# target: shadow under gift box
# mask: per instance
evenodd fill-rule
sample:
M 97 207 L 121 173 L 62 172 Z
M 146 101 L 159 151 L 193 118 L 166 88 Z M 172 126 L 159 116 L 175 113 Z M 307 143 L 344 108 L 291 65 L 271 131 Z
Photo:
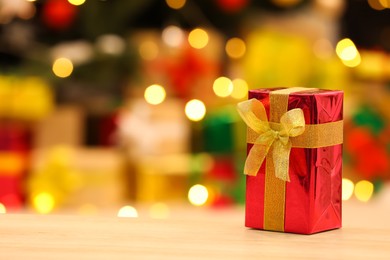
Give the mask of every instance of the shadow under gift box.
M 316 148 L 292 148 L 289 161 L 289 170 L 290 182 L 285 182 L 284 222 L 282 230 L 274 230 L 294 233 L 310 234 L 341 227 L 341 192 L 342 170 L 342 144 Z M 343 91 L 317 90 L 309 89 L 305 91 L 290 93 L 288 97 L 288 109 L 301 108 L 303 112 L 306 124 L 320 124 L 339 121 L 343 119 Z M 245 225 L 252 228 L 273 230 L 264 226 L 265 218 L 265 190 L 271 188 L 266 186 L 266 159 L 258 172 L 257 176 L 247 176 L 246 187 L 246 212 Z M 262 102 L 266 110 L 267 115 L 270 119 L 270 93 L 279 89 L 258 89 L 249 91 L 248 99 L 254 98 Z M 248 154 L 253 145 L 248 143 L 247 150 Z M 272 213 L 267 216 L 271 218 L 275 218 Z

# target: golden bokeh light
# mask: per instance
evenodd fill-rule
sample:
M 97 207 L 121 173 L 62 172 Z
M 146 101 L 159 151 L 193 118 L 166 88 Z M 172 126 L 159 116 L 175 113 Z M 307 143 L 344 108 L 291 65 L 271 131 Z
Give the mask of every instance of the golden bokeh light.
M 244 41 L 242 39 L 238 38 L 235 37 L 228 40 L 225 47 L 225 50 L 228 56 L 231 58 L 237 59 L 243 57 L 246 51 L 246 45 Z
M 238 78 L 232 81 L 233 89 L 230 96 L 236 99 L 242 99 L 246 97 L 248 93 L 248 85 L 246 81 L 242 79 Z
M 64 78 L 70 76 L 73 71 L 73 66 L 72 61 L 66 58 L 59 58 L 55 60 L 52 67 L 52 70 L 57 77 Z
M 53 196 L 49 193 L 45 192 L 41 192 L 33 197 L 33 205 L 36 211 L 41 214 L 47 214 L 53 211 L 53 210 L 55 206 L 55 200 Z
M 194 48 L 199 49 L 205 48 L 209 41 L 209 37 L 208 34 L 205 30 L 198 28 L 196 28 L 189 33 L 188 40 L 189 44 Z
M 368 0 L 368 3 L 371 8 L 375 10 L 380 10 L 378 11 L 385 9 L 385 7 L 381 4 L 380 0 Z
M 134 207 L 127 205 L 119 209 L 119 210 L 117 214 L 118 217 L 127 218 L 137 218 L 138 216 L 138 212 Z
M 158 219 L 164 219 L 168 218 L 170 214 L 169 208 L 165 203 L 160 203 L 162 202 L 158 203 L 152 204 L 149 210 L 149 214 L 151 218 Z
M 353 194 L 354 190 L 354 183 L 350 180 L 346 178 L 343 178 L 342 181 L 342 200 L 345 201 L 350 199 Z
M 142 59 L 147 60 L 152 60 L 158 57 L 159 49 L 156 43 L 152 41 L 146 41 L 142 43 L 141 43 L 138 50 L 140 55 Z
M 379 2 L 383 7 L 384 8 L 390 8 L 390 0 L 379 0 Z
M 68 0 L 69 3 L 76 6 L 79 6 L 85 3 L 86 0 Z
M 360 54 L 352 40 L 346 38 L 339 41 L 336 46 L 336 53 L 343 63 L 345 65 L 349 67 L 354 67 L 358 66 L 361 62 L 361 59 Z
M 169 26 L 165 28 L 162 33 L 162 40 L 169 46 L 173 47 L 177 47 L 181 45 L 183 43 L 184 39 L 184 34 L 182 30 L 179 27 L 175 26 Z
M 370 182 L 366 180 L 362 180 L 355 184 L 355 195 L 358 200 L 365 202 L 369 201 L 373 194 L 374 189 L 374 185 Z
M 209 194 L 207 189 L 205 186 L 198 184 L 196 184 L 189 189 L 188 195 L 188 199 L 191 204 L 197 206 L 201 206 L 205 204 L 207 202 Z
M 156 105 L 161 103 L 165 100 L 166 96 L 166 92 L 165 89 L 161 86 L 156 84 L 150 85 L 152 86 L 147 87 L 144 93 L 144 97 L 147 103 L 148 102 L 149 104 Z
M 5 206 L 1 203 L 0 204 L 0 214 L 5 214 L 7 211 Z
M 350 60 L 342 60 L 342 62 L 345 66 L 350 67 L 356 67 L 361 64 L 361 59 L 360 55 L 357 55 L 354 59 Z
M 206 108 L 203 102 L 199 100 L 195 99 L 188 101 L 185 107 L 185 113 L 189 120 L 190 119 L 192 121 L 199 121 L 203 119 L 206 113 Z
M 233 90 L 233 84 L 231 80 L 229 78 L 225 77 L 220 77 L 216 79 L 213 84 L 213 90 L 216 95 L 220 97 L 225 97 L 230 96 Z
M 186 0 L 166 0 L 166 3 L 170 8 L 178 10 L 179 9 L 183 8 L 185 6 L 186 2 Z

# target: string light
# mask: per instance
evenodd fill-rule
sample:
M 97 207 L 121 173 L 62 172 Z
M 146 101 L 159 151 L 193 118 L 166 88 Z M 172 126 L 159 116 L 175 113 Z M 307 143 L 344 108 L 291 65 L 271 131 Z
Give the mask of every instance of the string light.
M 342 200 L 345 201 L 350 199 L 353 194 L 354 190 L 354 183 L 350 180 L 346 178 L 343 178 L 342 181 Z
M 158 47 L 156 43 L 152 41 L 146 41 L 142 43 L 141 43 L 139 47 L 139 53 L 142 59 L 143 58 L 145 60 L 151 60 L 155 59 L 158 55 L 159 51 Z
M 356 183 L 355 188 L 355 195 L 358 200 L 365 202 L 369 201 L 373 193 L 374 189 L 374 187 L 372 183 L 368 181 L 364 180 L 363 180 Z
M 178 10 L 179 9 L 183 8 L 185 6 L 186 2 L 186 0 L 166 0 L 166 3 L 170 8 Z
M 246 81 L 242 79 L 238 78 L 232 81 L 233 89 L 230 96 L 236 99 L 242 99 L 246 97 L 248 92 L 248 85 Z
M 120 208 L 117 214 L 118 217 L 129 218 L 136 218 L 138 217 L 138 213 L 136 209 L 133 207 L 128 205 L 126 206 L 122 206 L 124 207 Z
M 205 204 L 207 202 L 209 194 L 207 189 L 205 186 L 198 184 L 196 184 L 189 189 L 188 196 L 189 202 L 193 205 L 197 206 L 201 206 Z
M 213 90 L 216 95 L 220 97 L 226 97 L 230 95 L 232 93 L 233 89 L 233 84 L 231 80 L 229 78 L 225 77 L 220 77 L 216 79 L 213 84 Z
M 69 3 L 76 6 L 79 6 L 85 3 L 86 0 L 68 0 Z
M 193 48 L 200 49 L 204 48 L 208 43 L 209 39 L 209 37 L 206 31 L 202 29 L 198 28 L 196 28 L 189 33 L 188 40 L 189 43 Z
M 162 86 L 155 84 L 152 85 L 148 87 L 147 87 L 144 93 L 144 97 L 146 101 L 150 104 L 155 105 L 162 103 L 165 99 L 166 95 L 166 91 L 165 90 Z
M 188 118 L 193 121 L 199 121 L 203 119 L 206 113 L 206 108 L 203 102 L 199 100 L 195 99 L 194 99 L 187 102 L 185 108 L 185 113 Z
M 47 214 L 49 213 L 54 209 L 55 203 L 54 197 L 49 193 L 45 192 L 42 192 L 33 197 L 33 205 L 37 212 L 43 214 Z
M 238 38 L 235 37 L 228 40 L 226 44 L 225 49 L 226 52 L 229 57 L 237 59 L 243 57 L 246 51 L 246 47 L 245 43 L 242 39 Z
M 59 58 L 54 61 L 52 68 L 53 71 L 56 76 L 61 78 L 65 78 L 69 76 L 70 76 L 73 71 L 73 65 L 71 61 L 69 59 L 65 58 Z

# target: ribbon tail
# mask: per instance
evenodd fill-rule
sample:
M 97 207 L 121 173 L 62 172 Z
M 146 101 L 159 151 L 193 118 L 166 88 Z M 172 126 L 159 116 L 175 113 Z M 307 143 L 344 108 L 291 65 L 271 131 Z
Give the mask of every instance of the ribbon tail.
M 273 159 L 275 170 L 275 176 L 281 180 L 290 182 L 289 171 L 289 161 L 290 153 L 292 145 L 291 141 L 289 140 L 287 144 L 285 146 L 281 141 L 277 140 L 274 142 L 273 151 Z
M 256 176 L 263 163 L 272 144 L 273 143 L 269 144 L 254 144 L 249 153 L 246 160 L 244 168 L 244 174 L 247 175 L 252 176 Z

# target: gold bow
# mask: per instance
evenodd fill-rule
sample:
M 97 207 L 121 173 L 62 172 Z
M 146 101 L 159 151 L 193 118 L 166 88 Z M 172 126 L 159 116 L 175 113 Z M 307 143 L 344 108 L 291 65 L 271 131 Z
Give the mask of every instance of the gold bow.
M 290 110 L 283 114 L 280 119 L 280 123 L 268 122 L 267 115 L 263 103 L 256 99 L 252 99 L 242 102 L 237 105 L 238 111 L 240 115 L 249 128 L 251 128 L 257 135 L 252 148 L 249 153 L 245 163 L 244 172 L 247 175 L 256 176 L 270 149 L 272 146 L 272 158 L 276 177 L 284 181 L 290 181 L 289 174 L 289 158 L 292 145 L 290 137 L 295 137 L 301 135 L 305 132 L 305 119 L 302 109 L 298 108 Z

